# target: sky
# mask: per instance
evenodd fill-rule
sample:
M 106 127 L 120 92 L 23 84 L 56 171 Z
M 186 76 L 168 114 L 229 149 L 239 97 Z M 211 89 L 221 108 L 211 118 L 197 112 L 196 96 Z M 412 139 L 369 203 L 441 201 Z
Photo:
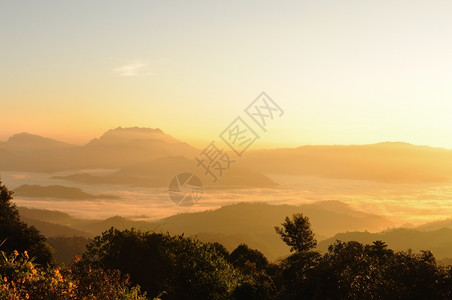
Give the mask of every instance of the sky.
M 272 122 L 255 147 L 291 147 L 309 144 L 364 144 L 388 141 L 399 141 L 452 149 L 452 34 L 451 1 L 371 1 L 331 0 L 309 1 L 43 1 L 1 0 L 0 5 L 0 109 L 1 115 L 0 142 L 16 133 L 27 132 L 79 144 L 85 143 L 111 128 L 135 126 L 159 128 L 179 139 L 201 147 L 218 136 L 264 90 L 284 111 L 284 115 Z

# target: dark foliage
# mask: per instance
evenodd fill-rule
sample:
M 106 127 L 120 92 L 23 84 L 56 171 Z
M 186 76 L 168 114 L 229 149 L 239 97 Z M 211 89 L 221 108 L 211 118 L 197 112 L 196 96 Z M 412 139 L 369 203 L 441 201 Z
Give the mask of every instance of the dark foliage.
M 56 263 L 61 263 L 67 265 L 71 263 L 76 255 L 81 255 L 86 249 L 86 245 L 92 241 L 92 239 L 83 237 L 75 236 L 70 237 L 51 237 L 47 239 L 48 243 L 51 245 L 54 250 L 54 256 Z
M 50 264 L 53 262 L 52 251 L 51 247 L 47 244 L 44 236 L 40 234 L 36 228 L 28 225 L 20 220 L 19 212 L 16 207 L 12 202 L 12 192 L 5 187 L 0 180 L 0 244 L 3 240 L 2 250 L 7 253 L 11 253 L 15 250 L 20 252 L 27 251 L 31 257 L 36 257 L 34 262 L 44 265 Z
M 82 264 L 105 269 L 118 269 L 122 272 L 129 274 L 132 281 L 138 284 L 151 295 L 156 295 L 163 291 L 167 292 L 167 299 L 228 299 L 241 278 L 241 274 L 224 258 L 224 253 L 218 252 L 218 245 L 207 243 L 202 243 L 196 240 L 179 236 L 138 231 L 133 229 L 121 231 L 112 228 L 96 238 L 87 247 L 87 252 L 83 255 Z
M 290 247 L 290 252 L 294 251 L 299 252 L 311 250 L 313 248 L 318 244 L 311 229 L 311 226 L 308 217 L 303 216 L 303 214 L 294 214 L 292 220 L 287 216 L 282 224 L 282 227 L 275 226 L 275 231 L 280 235 L 282 240 Z
M 241 244 L 230 254 L 229 258 L 231 262 L 234 266 L 239 268 L 243 270 L 251 266 L 259 271 L 265 270 L 269 263 L 266 257 L 259 251 L 254 249 L 250 249 L 246 244 Z

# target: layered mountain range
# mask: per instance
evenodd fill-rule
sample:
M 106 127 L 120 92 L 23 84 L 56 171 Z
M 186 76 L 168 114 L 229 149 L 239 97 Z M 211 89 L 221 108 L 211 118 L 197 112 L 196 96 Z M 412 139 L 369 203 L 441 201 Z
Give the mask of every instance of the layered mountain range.
M 384 240 L 392 249 L 401 250 L 413 249 L 414 251 L 425 250 L 432 250 L 438 259 L 452 259 L 452 220 L 440 221 L 430 223 L 413 228 L 393 228 L 390 220 L 383 216 L 358 211 L 345 204 L 338 201 L 325 201 L 297 206 L 291 205 L 271 205 L 264 203 L 241 203 L 225 206 L 218 209 L 203 212 L 179 214 L 151 222 L 143 221 L 117 216 L 102 220 L 90 220 L 78 219 L 62 212 L 19 207 L 21 218 L 27 223 L 35 226 L 48 238 L 57 238 L 76 236 L 87 238 L 91 238 L 112 226 L 121 229 L 134 227 L 138 229 L 172 233 L 195 237 L 205 242 L 219 242 L 231 251 L 242 243 L 246 243 L 252 248 L 261 250 L 271 261 L 289 255 L 289 249 L 280 239 L 274 230 L 274 226 L 281 224 L 286 216 L 290 216 L 295 213 L 302 213 L 310 218 L 313 230 L 319 243 L 317 249 L 326 252 L 329 245 L 336 240 L 349 241 L 355 240 L 364 243 L 371 243 L 377 240 Z
M 119 128 L 111 130 L 83 146 L 73 145 L 26 133 L 16 134 L 4 142 L 0 142 L 0 171 L 17 171 L 50 172 L 74 170 L 76 172 L 64 178 L 72 181 L 95 184 L 99 183 L 122 184 L 151 187 L 166 186 L 170 178 L 181 171 L 190 172 L 200 175 L 205 174 L 205 170 L 196 165 L 195 157 L 202 151 L 165 133 L 161 129 L 141 128 Z M 385 142 L 371 145 L 360 145 L 304 146 L 296 148 L 287 148 L 247 151 L 243 158 L 236 158 L 232 152 L 230 154 L 235 161 L 217 186 L 222 187 L 269 187 L 277 185 L 265 175 L 270 173 L 305 176 L 316 176 L 330 178 L 371 180 L 398 183 L 438 182 L 452 179 L 452 150 L 420 146 L 397 142 Z M 78 171 L 85 169 L 115 169 L 116 171 L 108 175 L 96 176 Z

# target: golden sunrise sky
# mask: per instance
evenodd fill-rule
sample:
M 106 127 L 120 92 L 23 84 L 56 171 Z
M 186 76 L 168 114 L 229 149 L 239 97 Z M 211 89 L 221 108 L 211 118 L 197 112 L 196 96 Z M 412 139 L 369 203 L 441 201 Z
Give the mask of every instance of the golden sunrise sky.
M 418 144 L 452 148 L 452 1 L 401 1 L 189 1 L 32 1 L 2 0 L 0 4 L 0 109 L 1 113 L 0 142 L 15 133 L 28 132 L 73 143 L 85 143 L 109 129 L 121 126 L 158 127 L 177 138 L 201 147 L 218 136 L 261 91 L 266 91 L 285 111 L 284 116 L 272 123 L 255 147 L 289 147 L 307 144 L 363 144 L 387 141 L 402 141 Z

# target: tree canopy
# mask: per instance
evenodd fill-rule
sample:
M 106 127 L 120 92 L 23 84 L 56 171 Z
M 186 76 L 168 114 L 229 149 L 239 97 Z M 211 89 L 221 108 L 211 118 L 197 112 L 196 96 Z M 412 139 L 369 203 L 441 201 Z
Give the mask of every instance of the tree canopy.
M 44 265 L 51 264 L 53 261 L 52 250 L 46 241 L 46 238 L 34 227 L 28 225 L 20 220 L 20 216 L 15 204 L 11 202 L 13 198 L 12 196 L 13 192 L 8 190 L 8 188 L 0 182 L 0 243 L 3 241 L 2 250 L 8 253 L 12 252 L 15 250 L 20 252 L 27 251 L 31 257 L 36 257 L 34 262 Z
M 173 236 L 166 234 L 139 231 L 134 229 L 122 231 L 112 228 L 96 238 L 88 246 L 80 263 L 106 269 L 118 269 L 130 275 L 132 281 L 137 283 L 146 291 L 151 294 L 158 294 L 163 291 L 168 293 L 167 299 L 228 299 L 224 297 L 230 295 L 241 279 L 241 273 L 236 270 L 233 265 L 228 262 L 222 251 L 218 251 L 218 245 L 207 243 L 203 243 L 195 239 L 187 238 L 183 236 Z
M 309 251 L 317 245 L 317 242 L 311 229 L 311 226 L 308 217 L 303 216 L 300 212 L 299 214 L 294 214 L 292 220 L 287 216 L 282 224 L 282 227 L 274 226 L 276 233 L 280 235 L 282 240 L 290 247 L 290 251 L 302 252 L 303 251 Z

